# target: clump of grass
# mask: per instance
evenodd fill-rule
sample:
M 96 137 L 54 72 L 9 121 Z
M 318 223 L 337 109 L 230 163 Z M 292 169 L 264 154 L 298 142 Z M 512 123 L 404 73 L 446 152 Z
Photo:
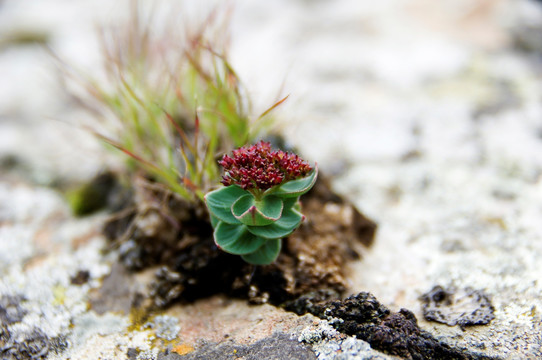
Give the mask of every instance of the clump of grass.
M 255 120 L 250 117 L 251 105 L 239 77 L 227 59 L 228 32 L 227 28 L 229 13 L 214 11 L 196 28 L 180 28 L 174 16 L 162 26 L 165 20 L 156 13 L 148 15 L 144 20 L 138 4 L 134 1 L 130 21 L 123 30 L 102 30 L 100 34 L 104 63 L 105 82 L 79 75 L 77 76 L 85 91 L 78 100 L 103 120 L 103 130 L 98 131 L 96 126 L 89 126 L 90 130 L 107 143 L 127 155 L 127 168 L 131 174 L 142 173 L 186 199 L 203 199 L 203 195 L 213 186 L 217 184 L 220 177 L 216 156 L 232 149 L 253 141 L 269 128 L 268 113 L 286 99 L 279 100 Z

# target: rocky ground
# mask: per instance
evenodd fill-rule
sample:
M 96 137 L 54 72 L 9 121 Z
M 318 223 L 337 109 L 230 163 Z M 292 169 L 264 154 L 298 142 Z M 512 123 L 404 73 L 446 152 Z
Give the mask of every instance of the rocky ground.
M 279 112 L 284 135 L 309 159 L 316 160 L 323 171 L 333 175 L 334 188 L 380 224 L 374 243 L 351 268 L 349 293 L 370 292 L 393 312 L 405 307 L 414 313 L 421 328 L 447 343 L 470 352 L 505 359 L 534 359 L 542 357 L 542 225 L 542 3 L 532 0 L 493 0 L 459 1 L 402 0 L 373 2 L 283 0 L 265 3 L 233 1 L 231 59 L 251 94 L 257 110 L 272 102 L 281 91 L 292 95 Z M 5 358 L 135 359 L 207 358 L 391 359 L 372 349 L 365 342 L 338 332 L 327 322 L 310 315 L 299 316 L 268 305 L 250 306 L 245 302 L 217 296 L 188 305 L 176 305 L 135 328 L 129 302 L 119 305 L 115 312 L 89 310 L 89 304 L 108 275 L 117 274 L 115 252 L 103 253 L 106 243 L 99 231 L 106 214 L 75 220 L 57 188 L 89 179 L 101 169 L 119 162 L 76 125 L 90 117 L 68 98 L 60 85 L 57 67 L 44 44 L 74 65 L 91 71 L 100 61 L 94 36 L 96 24 L 115 24 L 126 15 L 124 2 L 3 0 L 0 4 L 0 342 Z M 210 3 L 186 6 L 187 23 L 204 15 Z M 125 288 L 126 293 L 146 291 L 135 282 Z

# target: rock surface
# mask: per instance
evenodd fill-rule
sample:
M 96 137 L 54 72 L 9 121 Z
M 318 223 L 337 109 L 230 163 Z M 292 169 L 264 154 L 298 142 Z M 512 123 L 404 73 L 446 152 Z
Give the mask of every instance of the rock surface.
M 469 288 L 463 289 L 458 289 L 452 288 L 448 289 L 444 289 L 440 286 L 435 286 L 432 290 L 427 293 L 422 295 L 421 299 L 424 303 L 422 307 L 424 318 L 429 321 L 434 321 L 452 326 L 458 325 L 462 327 L 477 325 L 484 325 L 488 324 L 495 318 L 494 313 L 494 309 L 488 297 L 483 291 L 475 290 Z
M 542 3 L 528 0 L 429 1 L 405 0 L 376 2 L 279 0 L 265 3 L 235 2 L 231 55 L 233 64 L 245 81 L 259 110 L 273 101 L 282 85 L 291 98 L 280 110 L 285 135 L 310 159 L 317 160 L 322 170 L 335 175 L 334 187 L 380 224 L 374 246 L 351 266 L 350 293 L 369 291 L 394 312 L 404 307 L 415 313 L 420 327 L 448 344 L 490 356 L 511 359 L 534 359 L 542 357 L 542 226 L 542 51 L 538 29 L 542 29 Z M 219 346 L 247 354 L 270 344 L 286 344 L 308 358 L 307 345 L 318 359 L 387 359 L 359 340 L 339 334 L 315 318 L 300 317 L 269 306 L 251 307 L 242 302 L 213 298 L 158 314 L 178 319 L 178 343 L 168 343 L 171 333 L 156 327 L 132 328 L 130 315 L 88 310 L 89 295 L 98 289 L 114 263 L 114 254 L 103 255 L 104 242 L 98 231 L 104 215 L 74 220 L 63 198 L 48 186 L 88 180 L 104 167 L 119 164 L 93 138 L 72 124 L 89 117 L 73 104 L 56 80 L 56 66 L 41 45 L 45 40 L 58 54 L 80 67 L 92 69 L 100 63 L 93 24 L 117 22 L 126 15 L 126 2 L 5 0 L 0 3 L 0 245 L 0 345 L 2 358 L 96 359 L 101 358 L 130 359 L 176 358 L 175 354 L 216 349 L 203 344 L 223 343 L 225 334 L 235 340 Z M 462 328 L 423 320 L 421 296 L 436 287 L 481 290 L 495 309 L 490 324 Z M 187 19 L 204 14 L 211 1 L 187 7 Z

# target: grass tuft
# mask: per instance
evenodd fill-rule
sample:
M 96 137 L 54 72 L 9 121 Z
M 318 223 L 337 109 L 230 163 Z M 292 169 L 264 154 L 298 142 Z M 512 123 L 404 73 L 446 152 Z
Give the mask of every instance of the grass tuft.
M 93 111 L 103 130 L 96 130 L 98 126 L 90 125 L 89 130 L 106 143 L 127 156 L 126 165 L 128 172 L 135 175 L 143 173 L 147 178 L 162 184 L 185 199 L 203 199 L 203 195 L 219 182 L 220 176 L 217 160 L 221 154 L 254 141 L 270 129 L 269 112 L 286 100 L 287 96 L 278 101 L 258 117 L 251 119 L 251 104 L 240 79 L 227 57 L 229 12 L 216 8 L 198 27 L 178 26 L 184 22 L 174 15 L 178 12 L 171 10 L 166 16 L 156 8 L 149 14 L 145 14 L 135 0 L 131 8 L 132 13 L 127 24 L 119 29 L 101 29 L 100 36 L 104 65 L 105 82 L 74 71 L 67 71 L 85 91 L 76 99 L 87 108 Z

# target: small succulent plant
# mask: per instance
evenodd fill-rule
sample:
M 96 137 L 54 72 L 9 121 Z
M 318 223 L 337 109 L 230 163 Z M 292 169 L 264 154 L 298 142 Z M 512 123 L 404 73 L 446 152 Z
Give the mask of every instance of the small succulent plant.
M 211 215 L 215 242 L 223 251 L 241 256 L 246 262 L 256 265 L 266 265 L 275 261 L 281 249 L 281 240 L 293 232 L 300 224 L 304 217 L 301 213 L 299 197 L 311 189 L 317 179 L 318 167 L 313 168 L 297 155 L 279 150 L 272 150 L 269 143 L 261 141 L 255 145 L 242 147 L 233 151 L 232 157 L 225 155 L 219 163 L 224 169 L 222 183 L 225 187 L 206 193 L 205 200 Z

